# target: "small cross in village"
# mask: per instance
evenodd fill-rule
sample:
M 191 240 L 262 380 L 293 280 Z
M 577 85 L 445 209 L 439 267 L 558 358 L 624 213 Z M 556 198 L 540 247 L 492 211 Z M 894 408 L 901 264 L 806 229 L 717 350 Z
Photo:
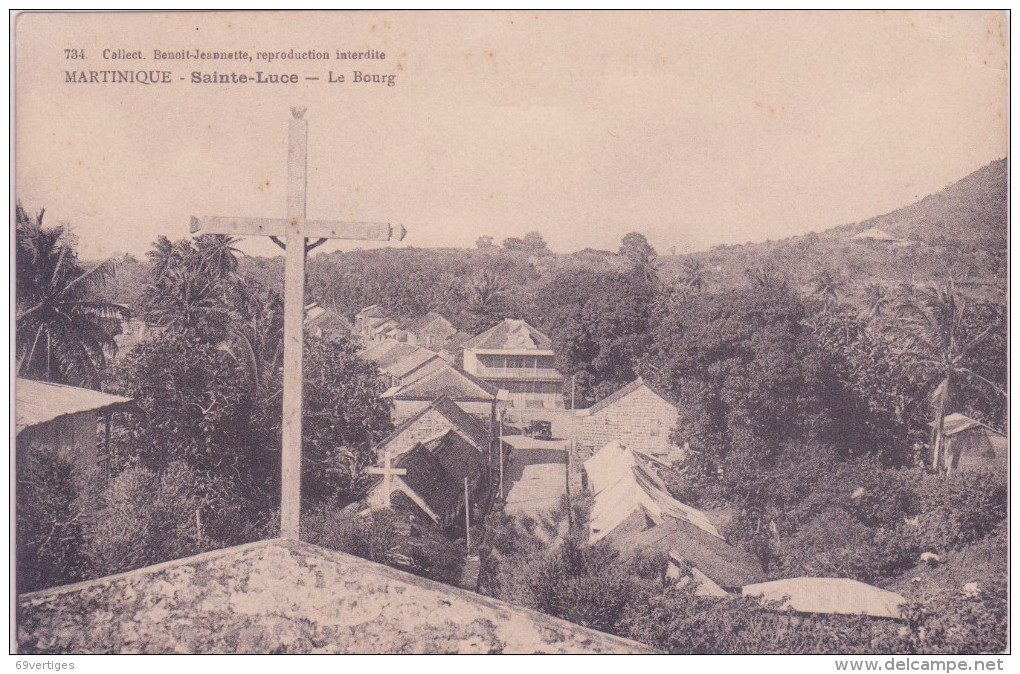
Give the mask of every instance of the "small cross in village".
M 406 475 L 407 469 L 392 468 L 391 463 L 391 456 L 390 449 L 386 448 L 384 456 L 384 467 L 369 467 L 366 469 L 369 474 L 374 474 L 383 475 L 383 482 L 384 506 L 388 509 L 391 505 L 392 477 Z
M 331 239 L 387 241 L 393 239 L 402 240 L 407 232 L 403 226 L 384 223 L 306 220 L 307 166 L 307 122 L 304 118 L 305 108 L 292 108 L 293 117 L 289 125 L 287 204 L 287 218 L 191 217 L 191 233 L 267 236 L 285 250 L 284 349 L 281 479 L 281 536 L 296 540 L 299 536 L 301 492 L 302 383 L 305 270 L 306 253 Z M 310 238 L 316 239 L 315 243 L 307 243 Z

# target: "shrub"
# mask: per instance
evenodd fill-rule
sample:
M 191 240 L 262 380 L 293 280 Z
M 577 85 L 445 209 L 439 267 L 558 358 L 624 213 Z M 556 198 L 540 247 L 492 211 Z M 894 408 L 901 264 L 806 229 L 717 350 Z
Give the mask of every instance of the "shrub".
M 219 542 L 207 535 L 201 524 L 201 514 L 207 503 L 202 494 L 204 486 L 196 473 L 181 462 L 171 462 L 161 476 L 144 468 L 131 468 L 113 479 L 101 496 L 98 511 L 89 519 L 84 536 L 84 546 L 92 576 L 101 576 L 183 557 L 220 546 Z
M 16 523 L 17 541 L 16 568 L 17 588 L 20 593 L 80 580 L 87 577 L 87 562 L 81 548 L 81 543 L 88 498 L 87 494 L 79 491 L 80 485 L 74 477 L 76 466 L 70 458 L 61 457 L 55 449 L 36 445 L 29 451 L 19 452 L 16 488 Z
M 983 470 L 956 474 L 947 480 L 931 475 L 921 482 L 919 490 L 920 510 L 918 533 L 922 545 L 935 552 L 943 552 L 960 548 L 989 534 L 1008 515 L 1008 486 L 1001 474 L 988 470 Z

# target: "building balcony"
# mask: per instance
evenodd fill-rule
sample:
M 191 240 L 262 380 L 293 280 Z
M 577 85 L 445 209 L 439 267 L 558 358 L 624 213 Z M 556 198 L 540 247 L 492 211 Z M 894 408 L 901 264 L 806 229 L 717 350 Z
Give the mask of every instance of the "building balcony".
M 498 368 L 478 366 L 474 375 L 484 379 L 538 380 L 545 381 L 560 381 L 564 378 L 557 370 L 550 368 Z

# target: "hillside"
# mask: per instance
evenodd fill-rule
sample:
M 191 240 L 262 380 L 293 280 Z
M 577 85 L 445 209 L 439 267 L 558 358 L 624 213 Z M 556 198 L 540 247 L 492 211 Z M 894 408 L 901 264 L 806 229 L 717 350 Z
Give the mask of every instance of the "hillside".
M 905 281 L 921 281 L 948 277 L 989 284 L 997 289 L 1005 290 L 1008 268 L 1008 160 L 1002 159 L 991 163 L 948 187 L 915 203 L 865 221 L 839 226 L 820 233 L 811 233 L 778 241 L 716 247 L 709 251 L 663 259 L 663 271 L 666 276 L 680 275 L 684 256 L 703 263 L 709 287 L 731 287 L 745 282 L 744 269 L 768 264 L 789 277 L 795 284 L 807 287 L 814 276 L 823 271 L 831 272 L 851 295 L 868 283 L 890 285 Z M 876 230 L 896 240 L 854 237 Z
M 745 284 L 747 269 L 770 267 L 808 293 L 814 277 L 828 271 L 842 287 L 841 296 L 851 301 L 871 282 L 890 287 L 902 282 L 954 278 L 980 284 L 978 292 L 986 299 L 1003 300 L 1008 270 L 1008 164 L 1002 158 L 916 203 L 868 220 L 781 240 L 720 247 L 681 256 L 662 255 L 659 259 L 660 275 L 666 282 L 682 276 L 688 258 L 700 262 L 708 290 L 721 290 Z M 476 249 L 400 248 L 330 253 L 309 258 L 309 298 L 351 315 L 366 304 L 379 303 L 397 315 L 420 315 L 433 308 L 442 311 L 463 330 L 471 323 L 466 311 L 472 288 L 486 272 L 498 276 L 508 293 L 509 310 L 539 316 L 532 299 L 547 284 L 582 271 L 605 272 L 626 270 L 626 260 L 612 251 L 586 249 L 569 254 L 531 253 L 494 247 Z M 110 290 L 113 299 L 134 307 L 143 286 L 148 263 L 132 260 L 120 265 L 117 282 Z M 282 258 L 243 258 L 241 271 L 282 290 Z M 870 232 L 879 238 L 860 238 Z

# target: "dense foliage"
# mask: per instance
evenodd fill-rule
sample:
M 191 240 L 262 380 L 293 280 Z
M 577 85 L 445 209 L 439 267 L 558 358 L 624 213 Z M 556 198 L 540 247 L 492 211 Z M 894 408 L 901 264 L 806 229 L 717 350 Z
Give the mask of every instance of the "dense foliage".
M 19 203 L 16 207 L 16 233 L 15 277 L 16 289 L 16 355 L 18 376 L 83 386 L 93 388 L 97 386 L 109 352 L 115 349 L 114 335 L 119 333 L 119 320 L 128 313 L 124 307 L 105 300 L 99 295 L 103 285 L 114 275 L 115 266 L 111 259 L 86 269 L 78 260 L 76 238 L 62 227 L 43 227 L 43 210 L 32 219 Z
M 481 589 L 491 595 L 673 652 L 973 652 L 1005 649 L 1007 488 L 1003 474 L 988 470 L 947 475 L 941 428 L 945 414 L 959 411 L 999 429 L 1008 424 L 1006 308 L 998 291 L 1004 273 L 1001 231 L 981 224 L 1004 215 L 962 189 L 885 217 L 884 225 L 904 240 L 894 245 L 852 239 L 859 226 L 752 246 L 733 246 L 679 258 L 659 257 L 642 234 L 628 233 L 617 250 L 554 255 L 538 232 L 497 243 L 482 235 L 475 250 L 377 250 L 314 256 L 310 260 L 308 298 L 349 317 L 374 302 L 398 318 L 439 311 L 459 329 L 476 334 L 506 317 L 522 317 L 551 335 L 568 394 L 576 386 L 578 406 L 590 405 L 641 375 L 677 402 L 679 418 L 670 438 L 688 450 L 686 461 L 663 472 L 671 491 L 688 504 L 731 512 L 726 538 L 754 553 L 770 577 L 823 576 L 854 578 L 912 596 L 901 623 L 837 616 L 791 616 L 742 598 L 698 597 L 691 582 L 667 580 L 661 555 L 624 554 L 605 543 L 586 543 L 586 503 L 567 503 L 541 522 L 490 513 L 483 529 Z M 18 462 L 18 588 L 29 589 L 99 575 L 274 534 L 278 519 L 282 317 L 280 260 L 240 258 L 229 236 L 156 242 L 146 262 L 123 259 L 115 288 L 101 294 L 110 266 L 81 266 L 67 233 L 43 228 L 18 208 L 18 358 L 23 374 L 96 385 L 133 396 L 139 409 L 115 430 L 114 479 L 101 490 L 84 488 L 67 461 L 44 452 Z M 358 513 L 348 505 L 364 492 L 371 447 L 391 426 L 375 368 L 358 357 L 355 343 L 343 338 L 305 340 L 304 533 L 306 540 L 451 583 L 457 582 L 466 551 L 426 524 L 394 512 Z M 117 311 L 108 300 L 125 299 L 162 333 L 110 368 L 104 360 Z M 950 238 L 943 211 L 964 217 L 959 242 Z M 1000 167 L 989 167 L 978 181 L 997 179 Z M 87 340 L 78 346 L 64 339 L 79 330 Z M 917 285 L 913 276 L 946 279 Z

